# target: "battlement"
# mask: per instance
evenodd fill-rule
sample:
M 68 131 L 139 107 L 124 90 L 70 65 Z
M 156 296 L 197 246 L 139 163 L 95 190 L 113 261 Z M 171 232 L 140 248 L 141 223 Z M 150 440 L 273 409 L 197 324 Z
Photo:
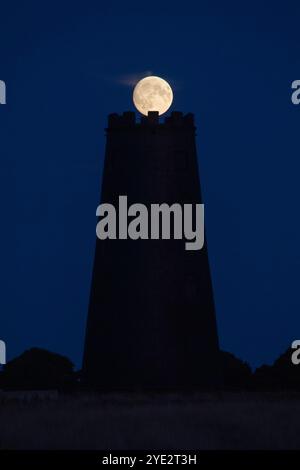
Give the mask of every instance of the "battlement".
M 141 116 L 140 122 L 136 121 L 136 116 L 135 112 L 127 111 L 122 114 L 113 113 L 108 115 L 108 129 L 114 129 L 138 127 L 151 127 L 156 126 L 170 128 L 170 127 L 183 128 L 189 128 L 194 129 L 194 116 L 191 112 L 185 115 L 181 112 L 177 111 L 173 111 L 170 115 L 165 117 L 163 122 L 159 122 L 159 115 L 157 111 L 150 111 L 147 116 Z
M 97 238 L 90 298 L 83 366 L 83 381 L 93 389 L 110 390 L 202 390 L 216 389 L 219 385 L 219 354 L 212 287 L 205 238 L 202 230 L 200 239 L 205 245 L 199 250 L 199 227 L 197 223 L 189 224 L 189 243 L 196 243 L 196 249 L 186 251 L 185 242 L 188 207 L 197 209 L 202 202 L 197 160 L 193 115 L 174 111 L 160 117 L 156 111 L 141 117 L 134 112 L 126 112 L 120 115 L 110 113 L 108 121 L 103 178 L 101 189 L 101 206 L 96 214 L 102 217 L 97 224 Z M 180 210 L 174 210 L 174 221 L 171 206 Z M 110 206 L 106 221 L 105 213 Z M 196 209 L 195 215 L 202 217 Z M 135 221 L 130 214 L 136 215 Z

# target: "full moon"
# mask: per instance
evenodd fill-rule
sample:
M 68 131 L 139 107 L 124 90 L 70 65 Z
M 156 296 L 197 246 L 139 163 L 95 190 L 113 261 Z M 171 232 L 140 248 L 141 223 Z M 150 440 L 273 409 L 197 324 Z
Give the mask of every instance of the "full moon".
M 167 81 L 159 77 L 155 76 L 149 76 L 140 80 L 136 85 L 133 92 L 133 101 L 135 106 L 140 113 L 147 116 L 149 111 L 158 111 L 159 115 L 161 115 L 167 111 L 170 107 L 172 103 L 173 99 L 173 93 L 171 88 Z

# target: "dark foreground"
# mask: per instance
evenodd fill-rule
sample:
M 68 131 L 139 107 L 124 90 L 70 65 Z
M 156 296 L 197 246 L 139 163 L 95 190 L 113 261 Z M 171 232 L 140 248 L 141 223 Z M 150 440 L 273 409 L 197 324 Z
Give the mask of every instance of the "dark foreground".
M 81 449 L 114 450 L 149 449 L 153 450 L 192 449 L 206 450 L 217 449 L 300 449 L 300 394 L 274 393 L 227 393 L 214 394 L 169 394 L 164 396 L 145 394 L 127 394 L 83 395 L 75 397 L 60 396 L 56 397 L 27 399 L 18 397 L 2 400 L 0 404 L 0 449 Z

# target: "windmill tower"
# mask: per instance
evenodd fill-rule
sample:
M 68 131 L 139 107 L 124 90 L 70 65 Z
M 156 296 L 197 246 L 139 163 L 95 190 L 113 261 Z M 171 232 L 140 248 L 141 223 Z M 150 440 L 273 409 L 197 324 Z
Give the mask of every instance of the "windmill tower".
M 101 240 L 97 238 L 87 326 L 83 367 L 85 381 L 91 385 L 109 389 L 173 389 L 197 387 L 214 387 L 218 382 L 218 343 L 213 296 L 206 243 L 202 249 L 197 251 L 185 251 L 185 240 L 130 240 Z M 198 172 L 193 115 L 174 112 L 161 123 L 158 118 L 158 112 L 150 112 L 137 123 L 134 112 L 126 112 L 121 115 L 109 114 L 108 122 L 101 202 L 111 203 L 117 208 L 119 195 L 128 195 L 128 205 L 138 202 L 148 206 L 153 203 L 165 203 L 196 204 L 202 202 Z

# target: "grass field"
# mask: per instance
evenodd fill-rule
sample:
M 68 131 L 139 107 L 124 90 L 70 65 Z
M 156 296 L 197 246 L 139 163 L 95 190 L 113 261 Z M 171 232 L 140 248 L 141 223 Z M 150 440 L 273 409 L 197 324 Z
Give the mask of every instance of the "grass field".
M 114 394 L 101 395 L 83 395 L 75 397 L 60 397 L 54 400 L 35 400 L 28 403 L 21 400 L 13 400 L 0 403 L 0 449 L 95 449 L 116 450 L 145 449 L 152 450 L 169 449 L 300 449 L 300 394 L 284 394 L 227 393 L 211 394 L 170 394 L 161 396 L 148 394 Z

